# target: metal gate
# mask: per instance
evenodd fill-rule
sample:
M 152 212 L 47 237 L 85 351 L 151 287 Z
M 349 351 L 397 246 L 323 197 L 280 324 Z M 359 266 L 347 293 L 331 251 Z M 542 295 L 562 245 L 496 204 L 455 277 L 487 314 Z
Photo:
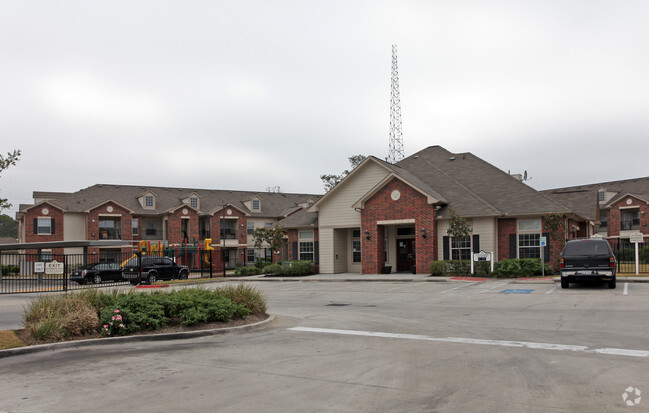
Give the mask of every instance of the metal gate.
M 617 261 L 617 273 L 620 274 L 634 275 L 636 270 L 635 249 L 635 244 L 630 242 L 628 239 L 612 238 L 607 240 L 608 241 L 615 254 Z M 639 273 L 649 273 L 649 243 L 638 243 L 639 260 L 638 265 Z

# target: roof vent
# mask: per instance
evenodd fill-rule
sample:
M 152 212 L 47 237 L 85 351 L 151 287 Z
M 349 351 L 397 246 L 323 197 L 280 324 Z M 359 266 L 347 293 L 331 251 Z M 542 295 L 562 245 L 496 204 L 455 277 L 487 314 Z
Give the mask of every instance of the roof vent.
M 449 158 L 450 161 L 454 161 L 456 159 L 454 156 L 452 157 Z

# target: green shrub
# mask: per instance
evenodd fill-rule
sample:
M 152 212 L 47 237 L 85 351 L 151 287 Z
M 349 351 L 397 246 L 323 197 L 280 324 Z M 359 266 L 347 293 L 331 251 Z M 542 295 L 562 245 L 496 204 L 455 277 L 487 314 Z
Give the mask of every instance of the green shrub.
M 3 275 L 12 274 L 18 274 L 20 271 L 20 266 L 16 265 L 3 265 L 2 264 L 1 269 Z
M 24 314 L 24 326 L 35 339 L 43 341 L 56 341 L 75 336 L 82 336 L 86 334 L 96 332 L 99 325 L 99 318 L 94 307 L 77 294 L 67 294 L 54 296 L 39 296 L 30 303 Z
M 430 263 L 429 267 L 429 271 L 430 271 L 432 276 L 446 276 L 447 274 L 446 262 L 444 261 L 434 261 Z
M 542 274 L 542 264 L 540 258 L 526 258 L 524 259 L 519 259 L 519 263 L 521 268 L 520 276 L 534 276 Z
M 272 276 L 282 275 L 282 266 L 279 264 L 272 264 L 268 265 L 263 268 L 263 272 L 267 275 L 274 275 Z
M 462 276 L 466 276 L 470 274 L 471 266 L 469 260 L 450 260 L 446 261 L 447 265 L 447 271 L 449 275 Z
M 251 267 L 241 266 L 242 267 L 237 267 L 234 272 L 235 277 L 236 276 L 244 276 L 255 275 L 259 274 L 259 270 L 255 267 Z
M 519 276 L 522 272 L 520 263 L 518 259 L 505 259 L 494 264 L 494 273 L 497 277 L 502 278 L 511 278 Z
M 261 270 L 263 270 L 265 266 L 266 266 L 272 263 L 267 259 L 260 259 L 256 261 L 255 261 L 254 265 L 260 272 L 261 274 Z
M 231 285 L 217 288 L 214 293 L 226 298 L 237 304 L 241 305 L 253 314 L 265 314 L 267 309 L 266 304 L 266 299 L 262 292 L 254 287 L 242 283 L 235 286 L 237 287 Z
M 477 261 L 479 262 L 474 262 L 474 275 L 480 277 L 487 277 L 491 275 L 491 262 L 485 261 Z

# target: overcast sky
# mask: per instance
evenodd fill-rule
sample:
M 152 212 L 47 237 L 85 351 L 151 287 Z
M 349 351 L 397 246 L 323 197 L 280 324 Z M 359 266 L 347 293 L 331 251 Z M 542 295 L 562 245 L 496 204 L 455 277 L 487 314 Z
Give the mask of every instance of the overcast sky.
M 0 196 L 15 204 L 7 213 L 13 217 L 19 204 L 33 202 L 32 191 L 74 191 L 99 183 L 265 191 L 274 185 L 289 193 L 324 193 L 320 174 L 339 173 L 348 167 L 347 157 L 357 154 L 387 157 L 389 138 L 391 44 L 397 44 L 405 156 L 436 144 L 454 152 L 471 152 L 503 170 L 518 174 L 527 170 L 532 188 L 541 189 L 648 176 L 649 130 L 649 2 L 645 0 L 431 1 L 168 1 L 26 1 L 0 0 L 0 152 L 22 149 L 21 161 L 0 176 Z

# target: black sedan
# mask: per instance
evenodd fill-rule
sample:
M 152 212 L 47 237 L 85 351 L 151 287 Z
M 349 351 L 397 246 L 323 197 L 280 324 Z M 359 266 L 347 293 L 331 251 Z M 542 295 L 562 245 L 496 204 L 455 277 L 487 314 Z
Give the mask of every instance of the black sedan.
M 90 264 L 80 269 L 71 271 L 70 280 L 82 284 L 92 283 L 99 284 L 105 281 L 123 281 L 122 274 L 122 267 L 117 263 L 100 263 L 96 264 Z

